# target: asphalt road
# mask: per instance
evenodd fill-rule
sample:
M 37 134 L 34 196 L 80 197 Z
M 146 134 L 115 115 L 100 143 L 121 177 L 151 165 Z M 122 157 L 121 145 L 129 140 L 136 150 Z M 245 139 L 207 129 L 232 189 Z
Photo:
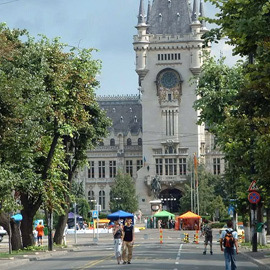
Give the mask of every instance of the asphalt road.
M 199 244 L 191 243 L 186 244 L 181 241 L 179 232 L 172 231 L 164 233 L 164 239 L 163 244 L 160 244 L 158 238 L 159 233 L 155 230 L 136 234 L 136 243 L 134 247 L 133 258 L 130 265 L 118 265 L 114 257 L 111 235 L 105 235 L 101 237 L 97 245 L 93 245 L 87 237 L 82 235 L 78 240 L 78 245 L 74 251 L 59 256 L 55 256 L 48 258 L 30 262 L 21 266 L 9 267 L 9 269 L 32 270 L 88 270 L 106 269 L 110 270 L 123 269 L 131 269 L 136 270 L 140 269 L 151 270 L 149 269 L 192 270 L 198 269 L 207 270 L 218 270 L 225 269 L 224 262 L 224 256 L 219 249 L 217 241 L 214 241 L 214 254 L 203 255 L 203 245 L 202 238 Z M 240 254 L 237 257 L 238 270 L 245 270 L 260 269 L 259 267 Z M 72 237 L 67 241 L 72 243 Z

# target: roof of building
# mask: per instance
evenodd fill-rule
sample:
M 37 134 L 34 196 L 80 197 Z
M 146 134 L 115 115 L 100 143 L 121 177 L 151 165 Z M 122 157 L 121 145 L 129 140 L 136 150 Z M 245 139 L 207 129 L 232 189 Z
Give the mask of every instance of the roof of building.
M 125 137 L 129 132 L 133 135 L 136 135 L 142 131 L 142 108 L 139 97 L 138 95 L 125 95 L 123 96 L 97 96 L 97 100 L 101 108 L 107 111 L 107 116 L 112 119 L 113 125 L 109 130 L 115 134 L 122 133 Z
M 152 4 L 151 10 L 149 14 L 151 16 L 146 20 L 149 24 L 148 33 L 155 34 L 169 34 L 173 35 L 182 34 L 187 34 L 191 33 L 191 26 L 190 28 L 191 20 L 190 8 L 187 0 L 179 0 L 175 1 L 171 0 L 155 0 Z

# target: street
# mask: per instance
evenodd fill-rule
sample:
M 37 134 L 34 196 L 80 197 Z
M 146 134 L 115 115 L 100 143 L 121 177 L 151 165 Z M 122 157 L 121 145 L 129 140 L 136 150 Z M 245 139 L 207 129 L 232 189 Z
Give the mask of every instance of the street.
M 130 265 L 117 265 L 116 260 L 114 259 L 112 239 L 110 234 L 101 235 L 97 245 L 93 245 L 93 240 L 86 235 L 79 235 L 78 240 L 78 244 L 74 251 L 51 257 L 29 262 L 26 264 L 14 267 L 10 267 L 5 269 L 36 270 L 70 270 L 103 269 L 168 269 L 172 270 L 183 269 L 195 270 L 196 269 L 209 270 L 213 269 L 217 270 L 225 269 L 224 264 L 224 257 L 219 248 L 216 234 L 213 246 L 214 255 L 203 255 L 203 238 L 201 238 L 199 244 L 191 243 L 183 243 L 180 239 L 181 233 L 177 231 L 164 230 L 164 240 L 163 244 L 159 244 L 159 232 L 156 230 L 147 230 L 136 234 L 136 241 L 133 252 L 133 258 Z M 247 259 L 243 255 L 239 254 L 237 260 L 238 270 L 262 269 Z M 68 243 L 73 243 L 73 236 L 69 234 Z

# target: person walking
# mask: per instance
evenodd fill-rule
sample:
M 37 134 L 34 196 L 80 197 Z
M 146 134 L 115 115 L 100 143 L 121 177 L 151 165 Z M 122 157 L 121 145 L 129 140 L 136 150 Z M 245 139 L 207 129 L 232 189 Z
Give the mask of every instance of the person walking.
M 35 230 L 36 228 L 37 234 L 37 238 L 38 246 L 43 245 L 43 241 L 44 229 L 44 225 L 43 227 L 42 222 L 38 222 L 40 223 L 36 226 Z
M 115 256 L 117 260 L 118 265 L 119 264 L 121 263 L 122 253 L 122 245 L 123 231 L 121 226 L 118 221 L 115 221 L 114 226 L 113 232 L 114 242 L 114 246 Z
M 209 241 L 210 250 L 210 254 L 213 255 L 212 246 L 213 235 L 212 234 L 212 229 L 211 225 L 210 225 L 208 220 L 205 220 L 204 223 L 202 230 L 202 236 L 203 234 L 205 238 L 204 245 L 204 249 L 203 254 L 206 255 L 207 247 Z
M 237 269 L 236 262 L 236 254 L 238 254 L 238 236 L 237 232 L 233 230 L 233 223 L 230 219 L 227 223 L 228 228 L 224 230 L 221 232 L 220 241 L 220 245 L 221 251 L 225 252 L 224 253 L 225 261 L 225 269 L 228 270 L 233 270 Z
M 134 227 L 132 224 L 132 219 L 130 218 L 127 219 L 127 223 L 124 227 L 123 232 L 124 230 L 123 239 L 123 255 L 122 253 L 123 260 L 123 264 L 127 264 L 125 263 L 131 264 L 132 254 L 133 250 L 134 238 Z

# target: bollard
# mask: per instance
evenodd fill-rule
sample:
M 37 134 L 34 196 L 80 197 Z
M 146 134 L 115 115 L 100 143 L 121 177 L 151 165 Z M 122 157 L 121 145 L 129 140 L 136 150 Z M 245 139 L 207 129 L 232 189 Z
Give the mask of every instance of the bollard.
M 243 243 L 245 243 L 245 232 L 243 230 L 241 238 Z
M 200 231 L 196 230 L 195 239 L 195 243 L 198 244 L 199 244 L 199 232 Z
M 164 243 L 163 242 L 163 231 L 164 230 L 160 229 L 160 244 Z
M 185 243 L 189 243 L 189 234 L 188 233 L 184 233 L 185 236 L 184 241 Z

